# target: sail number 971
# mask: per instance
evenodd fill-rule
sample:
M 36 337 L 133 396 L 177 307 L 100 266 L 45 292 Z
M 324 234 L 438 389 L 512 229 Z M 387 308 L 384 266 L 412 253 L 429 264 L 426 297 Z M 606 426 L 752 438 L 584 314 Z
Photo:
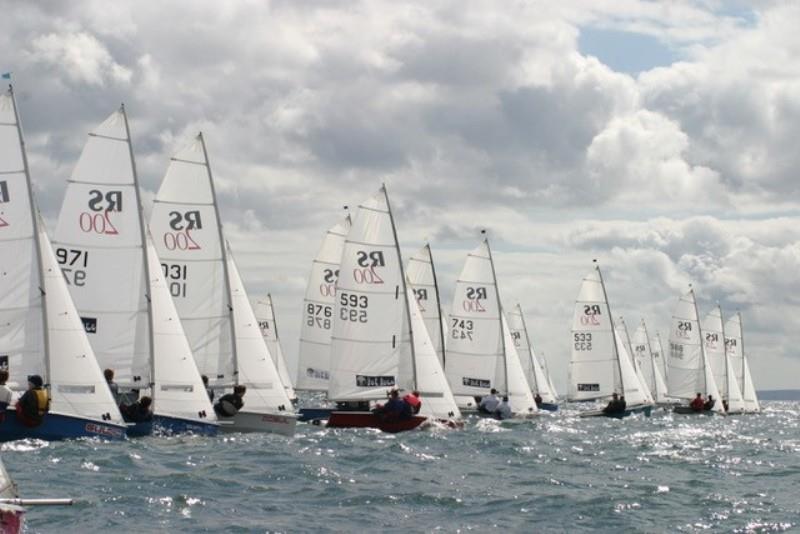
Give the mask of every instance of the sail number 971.
M 592 334 L 587 332 L 575 332 L 574 335 L 574 351 L 592 351 Z
M 339 315 L 341 320 L 356 322 L 367 323 L 368 296 L 364 295 L 358 295 L 345 293 L 341 293 L 339 301 L 340 307 Z

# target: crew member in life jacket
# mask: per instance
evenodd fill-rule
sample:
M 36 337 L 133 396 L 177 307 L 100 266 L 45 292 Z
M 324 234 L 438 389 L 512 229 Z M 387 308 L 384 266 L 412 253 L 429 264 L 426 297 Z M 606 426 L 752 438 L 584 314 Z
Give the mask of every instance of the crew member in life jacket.
M 242 385 L 236 385 L 234 388 L 233 393 L 226 394 L 219 398 L 218 402 L 214 405 L 214 409 L 217 415 L 223 417 L 233 417 L 241 410 L 244 405 L 243 397 L 246 392 L 246 386 Z
M 399 398 L 399 394 L 398 390 L 394 389 L 389 393 L 389 400 L 383 405 L 377 406 L 373 411 L 378 417 L 385 421 L 396 421 L 410 418 L 412 414 L 411 406 Z
M 692 401 L 690 404 L 690 408 L 695 412 L 702 412 L 704 408 L 705 402 L 702 397 L 701 393 L 697 393 L 696 397 Z
M 503 396 L 501 403 L 497 407 L 494 412 L 496 418 L 501 420 L 510 419 L 513 417 L 513 412 L 511 407 L 509 403 L 509 396 Z
M 153 417 L 152 408 L 152 398 L 148 396 L 143 396 L 137 401 L 128 405 L 120 405 L 120 410 L 125 422 L 139 423 L 144 422 L 151 421 Z
M 35 427 L 41 424 L 45 415 L 49 410 L 50 400 L 48 392 L 43 386 L 43 381 L 40 375 L 32 375 L 28 377 L 28 389 L 19 399 L 16 406 L 17 419 L 24 425 L 30 427 Z
M 422 402 L 421 401 L 419 392 L 415 390 L 408 394 L 404 396 L 402 400 L 410 407 L 412 414 L 417 415 L 420 411 Z
M 537 392 L 534 398 L 535 404 L 536 402 L 537 407 L 541 407 L 543 400 L 540 394 Z
M 484 396 L 480 401 L 478 408 L 478 412 L 489 414 L 494 414 L 494 412 L 497 408 L 500 403 L 500 399 L 497 395 L 497 389 L 492 388 L 489 395 Z
M 9 372 L 5 369 L 0 369 L 0 424 L 5 420 L 6 410 L 11 403 L 14 395 L 12 390 L 8 387 L 6 383 L 9 378 Z
M 616 414 L 621 413 L 625 411 L 626 405 L 620 398 L 616 392 L 612 393 L 612 398 L 607 405 L 603 410 L 603 413 L 608 414 Z
M 704 411 L 710 411 L 714 408 L 716 401 L 711 394 L 710 396 L 709 394 L 707 401 L 704 403 L 703 408 Z

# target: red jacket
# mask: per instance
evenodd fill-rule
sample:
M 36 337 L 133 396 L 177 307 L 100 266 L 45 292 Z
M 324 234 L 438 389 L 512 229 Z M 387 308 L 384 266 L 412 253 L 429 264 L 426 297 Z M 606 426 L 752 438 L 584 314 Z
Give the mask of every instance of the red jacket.
M 690 402 L 690 406 L 693 410 L 698 411 L 702 411 L 704 408 L 704 401 L 701 397 L 697 397 Z
M 403 401 L 407 403 L 412 409 L 413 413 L 419 413 L 421 406 L 421 400 L 415 395 L 410 393 L 404 396 Z

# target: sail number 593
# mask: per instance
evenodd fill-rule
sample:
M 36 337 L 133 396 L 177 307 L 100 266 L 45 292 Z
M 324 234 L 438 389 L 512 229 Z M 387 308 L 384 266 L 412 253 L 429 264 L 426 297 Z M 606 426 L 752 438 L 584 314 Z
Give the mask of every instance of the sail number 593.
M 345 293 L 341 293 L 339 301 L 340 307 L 340 319 L 348 321 L 366 323 L 367 319 L 368 297 L 365 295 L 358 295 Z

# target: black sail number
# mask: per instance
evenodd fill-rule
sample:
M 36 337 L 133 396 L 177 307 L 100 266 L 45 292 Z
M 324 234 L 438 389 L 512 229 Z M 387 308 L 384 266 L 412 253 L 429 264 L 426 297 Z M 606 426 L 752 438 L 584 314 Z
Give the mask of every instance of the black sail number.
M 574 335 L 574 351 L 592 351 L 592 333 L 588 332 L 575 332 Z
M 364 295 L 359 295 L 348 293 L 341 293 L 339 297 L 340 310 L 339 313 L 341 320 L 356 322 L 366 323 L 368 316 L 368 296 Z

